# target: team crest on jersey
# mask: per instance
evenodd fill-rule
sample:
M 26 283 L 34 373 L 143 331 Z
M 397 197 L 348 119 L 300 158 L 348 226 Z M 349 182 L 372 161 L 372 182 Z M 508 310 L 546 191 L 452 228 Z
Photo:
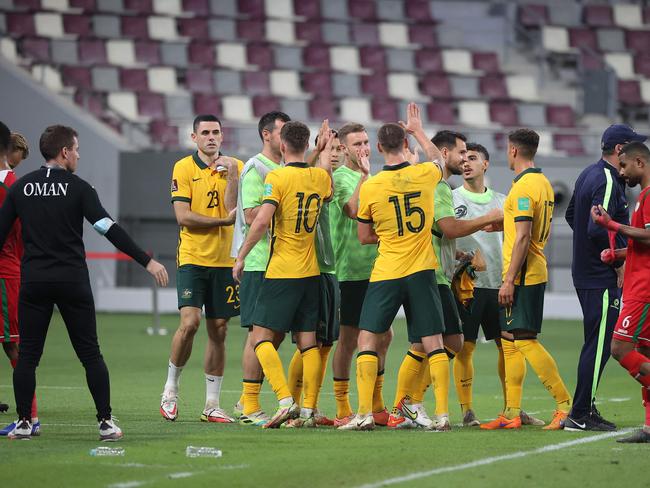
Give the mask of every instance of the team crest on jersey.
M 268 183 L 264 185 L 264 196 L 270 196 L 272 193 L 273 185 L 269 183 Z
M 173 192 L 178 191 L 178 187 L 177 180 L 175 179 L 173 179 L 171 185 L 171 191 Z
M 465 205 L 461 205 L 455 208 L 455 216 L 457 220 L 466 216 L 468 211 L 467 207 Z
M 530 199 L 527 197 L 520 197 L 522 198 L 518 198 L 518 210 L 522 211 L 526 211 L 530 210 Z
M 189 299 L 192 298 L 192 290 L 187 288 L 182 291 L 181 298 L 185 299 Z

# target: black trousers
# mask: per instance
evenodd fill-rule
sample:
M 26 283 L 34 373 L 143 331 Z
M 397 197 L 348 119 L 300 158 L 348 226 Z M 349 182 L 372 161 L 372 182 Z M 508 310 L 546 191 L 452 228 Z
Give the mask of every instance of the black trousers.
M 619 313 L 621 297 L 621 290 L 615 287 L 608 289 L 576 289 L 583 313 L 584 343 L 581 352 L 578 365 L 578 376 L 571 415 L 575 418 L 579 418 L 590 413 L 594 402 L 597 388 L 605 366 L 611 354 L 610 349 L 613 332 Z
M 97 338 L 95 310 L 92 292 L 89 282 L 39 282 L 23 283 L 20 287 L 18 313 L 20 338 L 18 362 L 13 375 L 15 399 L 19 419 L 31 417 L 31 406 L 36 384 L 36 370 L 41 358 L 54 306 L 57 305 L 67 329 L 70 340 L 77 355 L 86 371 L 87 383 L 96 407 L 98 420 L 111 418 L 109 373 L 100 351 Z

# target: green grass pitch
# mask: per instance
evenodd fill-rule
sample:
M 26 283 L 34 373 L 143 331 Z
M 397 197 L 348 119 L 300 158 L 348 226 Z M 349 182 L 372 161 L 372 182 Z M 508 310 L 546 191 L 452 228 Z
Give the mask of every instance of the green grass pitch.
M 356 487 L 442 468 L 451 467 L 448 471 L 395 484 L 399 486 L 554 486 L 648 486 L 642 466 L 650 457 L 647 445 L 620 445 L 611 437 L 592 442 L 558 447 L 559 443 L 592 437 L 595 433 L 546 432 L 532 426 L 515 432 L 505 431 L 490 432 L 456 427 L 449 433 L 430 433 L 419 431 L 338 432 L 331 428 L 297 431 L 279 430 L 265 431 L 253 427 L 200 423 L 199 418 L 205 396 L 202 362 L 205 331 L 197 335 L 194 354 L 182 373 L 178 422 L 165 422 L 158 413 L 160 396 L 164 381 L 171 337 L 149 337 L 143 332 L 150 320 L 148 316 L 104 314 L 98 316 L 100 343 L 111 374 L 113 409 L 126 435 L 118 445 L 126 449 L 125 457 L 91 457 L 88 450 L 99 445 L 91 398 L 86 388 L 83 369 L 75 356 L 59 315 L 54 317 L 38 375 L 40 416 L 42 424 L 42 437 L 23 442 L 0 439 L 0 456 L 8 486 L 89 487 L 135 488 L 141 486 Z M 639 426 L 643 419 L 639 387 L 614 361 L 610 361 L 599 391 L 601 413 L 624 429 Z M 580 323 L 567 321 L 546 321 L 541 339 L 556 359 L 567 386 L 573 391 L 582 331 Z M 493 418 L 501 407 L 501 390 L 496 371 L 496 353 L 493 343 L 479 344 L 475 356 L 474 406 L 482 420 Z M 234 319 L 229 329 L 227 366 L 221 404 L 229 410 L 239 397 L 241 376 L 240 357 L 245 333 Z M 529 367 L 524 393 L 523 408 L 548 421 L 552 414 L 554 403 Z M 395 322 L 396 335 L 386 366 L 385 400 L 392 402 L 397 370 L 407 346 L 403 321 Z M 0 361 L 0 398 L 14 406 L 9 361 Z M 224 452 L 221 459 L 185 458 L 185 448 L 189 445 L 218 447 Z M 331 416 L 335 413 L 330 367 L 321 396 L 321 409 Z M 271 413 L 277 404 L 267 382 L 261 395 L 264 408 Z M 454 391 L 450 400 L 454 425 L 461 421 Z M 481 464 L 478 460 L 523 452 L 522 456 Z M 286 342 L 280 350 L 286 366 L 293 348 Z M 162 321 L 172 331 L 176 328 L 177 317 L 165 316 Z M 0 415 L 0 420 L 8 423 L 14 419 L 14 413 Z M 429 390 L 426 400 L 432 412 L 433 396 Z M 529 453 L 546 445 L 557 448 Z

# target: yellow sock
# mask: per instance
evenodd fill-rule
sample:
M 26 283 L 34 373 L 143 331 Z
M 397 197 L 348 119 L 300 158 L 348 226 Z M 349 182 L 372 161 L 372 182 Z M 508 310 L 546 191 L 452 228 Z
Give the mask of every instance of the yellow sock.
M 506 405 L 506 398 L 505 365 L 504 354 L 502 346 L 498 345 L 497 348 L 498 356 L 497 363 L 498 375 L 501 383 L 503 395 L 503 411 L 505 411 Z
M 428 356 L 428 360 L 430 372 L 431 382 L 433 386 L 434 395 L 436 403 L 435 410 L 436 415 L 449 414 L 448 398 L 450 382 L 449 359 L 445 351 L 441 349 L 430 352 Z
M 318 408 L 319 398 L 321 392 L 327 366 L 329 356 L 332 346 L 321 346 L 319 350 L 321 365 L 318 387 L 315 404 L 315 408 Z
M 334 378 L 333 380 L 335 401 L 336 403 L 336 417 L 340 419 L 347 417 L 353 414 L 349 399 L 349 379 L 344 379 Z
M 378 371 L 373 392 L 373 413 L 382 412 L 386 407 L 383 397 L 384 369 Z
M 264 374 L 268 380 L 278 400 L 292 397 L 291 393 L 288 387 L 282 364 L 279 356 L 271 341 L 264 341 L 259 343 L 255 347 L 255 353 L 262 367 Z
M 516 346 L 515 342 L 503 339 L 502 344 L 504 358 L 505 370 L 506 402 L 506 406 L 504 414 L 507 418 L 512 419 L 519 415 L 521 408 L 521 402 L 523 391 L 523 384 L 526 372 L 526 365 L 525 358 Z
M 240 397 L 238 401 L 238 404 L 243 408 L 245 400 L 245 390 L 246 389 L 242 388 L 242 392 Z
M 303 363 L 301 353 L 297 348 L 290 362 L 287 376 L 289 389 L 295 403 L 300 404 L 302 394 L 303 382 Z
M 378 358 L 376 353 L 372 351 L 362 351 L 357 356 L 357 384 L 359 399 L 359 404 L 358 413 L 364 415 L 372 413 L 373 399 L 373 394 L 377 377 L 378 367 Z
M 460 352 L 456 355 L 453 366 L 453 374 L 458 398 L 463 414 L 472 407 L 472 387 L 474 374 L 473 355 L 476 345 L 475 343 L 466 341 L 463 346 Z
M 262 385 L 262 380 L 248 380 L 244 379 L 242 383 L 243 391 L 242 397 L 244 398 L 242 405 L 243 405 L 243 414 L 248 415 L 262 410 L 259 402 L 259 398 Z
M 419 385 L 419 378 L 422 362 L 426 358 L 426 354 L 410 349 L 405 355 L 398 372 L 396 393 L 393 405 L 395 408 L 404 397 L 411 394 L 415 388 L 415 384 Z
M 569 412 L 572 404 L 571 397 L 559 374 L 556 362 L 538 340 L 534 339 L 528 339 L 524 340 L 516 340 L 515 345 L 530 364 L 546 389 L 551 393 L 557 404 L 557 410 L 567 413 Z
M 419 373 L 412 390 L 409 396 L 411 397 L 412 403 L 417 404 L 423 403 L 425 394 L 427 389 L 431 383 L 430 369 L 428 360 L 423 360 L 421 364 Z
M 319 350 L 317 346 L 314 346 L 303 351 L 302 350 L 303 374 L 304 400 L 302 405 L 304 408 L 313 409 L 315 408 L 319 388 L 321 383 L 319 377 L 321 374 L 321 358 Z

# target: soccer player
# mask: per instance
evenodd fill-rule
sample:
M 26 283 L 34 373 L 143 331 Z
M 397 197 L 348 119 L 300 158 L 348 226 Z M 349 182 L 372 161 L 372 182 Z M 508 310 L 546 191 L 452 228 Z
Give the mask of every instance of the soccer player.
M 461 317 L 464 337 L 463 349 L 456 356 L 453 367 L 454 378 L 464 417 L 463 426 L 476 426 L 480 424 L 472 408 L 472 390 L 474 375 L 473 356 L 480 327 L 487 340 L 494 340 L 498 351 L 498 372 L 503 391 L 504 405 L 506 399 L 504 353 L 502 344 L 499 317 L 498 291 L 501 285 L 503 232 L 478 232 L 456 240 L 457 253 L 480 252 L 486 262 L 487 270 L 477 271 L 474 284 L 473 299 L 467 308 L 457 300 L 458 309 Z M 462 165 L 463 185 L 452 191 L 456 218 L 462 220 L 477 218 L 495 209 L 503 209 L 506 196 L 491 189 L 486 186 L 485 176 L 490 164 L 488 150 L 478 143 L 467 143 L 467 161 Z M 544 425 L 544 422 L 527 414 L 522 409 L 520 416 L 524 425 Z M 525 358 L 514 348 L 508 354 L 517 355 L 521 367 L 525 372 Z M 512 343 L 513 338 L 511 334 L 502 332 L 508 339 L 506 348 Z
M 273 221 L 270 257 L 253 316 L 252 342 L 259 361 L 279 401 L 279 408 L 264 428 L 277 428 L 299 409 L 291 395 L 280 358 L 272 342 L 276 333 L 292 332 L 302 356 L 304 400 L 298 416 L 303 426 L 315 425 L 314 411 L 319 384 L 318 377 L 321 372 L 321 361 L 315 334 L 319 323 L 320 272 L 315 249 L 315 231 L 322 203 L 331 199 L 332 185 L 330 175 L 321 168 L 312 168 L 304 161 L 309 142 L 309 129 L 302 122 L 286 122 L 281 131 L 281 150 L 285 163 L 284 167 L 270 172 L 266 177 L 264 200 L 251 227 L 233 268 L 233 277 L 239 281 L 243 270 L 245 258 Z
M 385 124 L 378 130 L 378 149 L 386 161 L 383 170 L 361 185 L 358 213 L 358 233 L 361 244 L 376 244 L 381 241 L 363 304 L 359 326 L 357 365 L 357 383 L 359 398 L 357 414 L 347 424 L 340 426 L 339 430 L 372 430 L 375 426 L 372 409 L 373 392 L 378 372 L 377 352 L 382 334 L 388 331 L 400 307 L 405 308 L 409 338 L 422 344 L 430 364 L 431 379 L 437 386 L 449 373 L 449 366 L 442 339 L 443 326 L 440 299 L 435 282 L 436 257 L 431 244 L 430 230 L 433 225 L 434 187 L 442 178 L 442 168 L 435 162 L 428 162 L 412 165 L 407 160 L 407 131 L 413 135 L 430 161 L 441 161 L 440 150 L 426 137 L 421 123 L 419 107 L 411 102 L 408 107 L 408 118 L 404 128 L 397 124 Z M 440 402 L 439 389 L 435 388 L 434 393 Z
M 334 195 L 331 211 L 331 225 L 336 263 L 336 272 L 341 295 L 340 318 L 340 332 L 333 359 L 333 377 L 336 411 L 335 426 L 341 426 L 351 420 L 353 414 L 349 399 L 349 380 L 352 358 L 357 346 L 361 311 L 377 251 L 377 245 L 361 245 L 357 235 L 357 215 L 360 187 L 369 178 L 369 167 L 370 147 L 368 135 L 363 125 L 356 123 L 347 123 L 340 128 L 338 133 L 342 148 L 342 155 L 343 164 L 333 173 Z M 392 328 L 383 335 L 378 348 L 379 368 L 373 396 L 373 412 L 376 425 L 386 425 L 388 418 L 382 394 L 386 352 L 392 338 Z
M 645 410 L 645 422 L 642 429 L 625 438 L 618 439 L 617 442 L 628 443 L 650 443 L 650 321 L 647 314 L 650 309 L 650 201 L 648 197 L 650 184 L 650 151 L 642 142 L 632 142 L 622 147 L 619 153 L 620 174 L 631 188 L 640 184 L 642 189 L 632 217 L 632 222 L 630 226 L 619 223 L 612 219 L 602 205 L 592 208 L 591 212 L 593 221 L 609 230 L 612 235 L 619 233 L 628 238 L 627 249 L 607 249 L 602 253 L 603 261 L 610 264 L 616 260 L 625 259 L 625 278 L 623 290 L 624 303 L 614 330 L 611 351 L 612 355 L 629 374 L 642 385 L 642 397 Z
M 263 374 L 251 341 L 252 321 L 255 307 L 262 284 L 269 257 L 269 241 L 267 233 L 263 235 L 247 256 L 239 289 L 241 308 L 241 326 L 249 329 L 242 357 L 242 395 L 235 409 L 235 415 L 239 414 L 239 423 L 243 425 L 264 426 L 270 419 L 262 410 L 259 400 Z M 248 160 L 242 171 L 240 181 L 240 190 L 238 194 L 238 213 L 242 209 L 235 225 L 235 237 L 233 241 L 233 256 L 237 255 L 244 238 L 262 205 L 264 196 L 264 180 L 270 172 L 281 167 L 282 155 L 280 148 L 280 132 L 285 123 L 291 120 L 289 116 L 283 112 L 273 111 L 263 115 L 258 122 L 258 133 L 263 144 L 262 151 Z M 283 334 L 279 334 L 274 341 L 277 348 L 283 338 Z
M 102 206 L 96 192 L 90 184 L 73 174 L 77 168 L 79 156 L 79 145 L 76 131 L 69 127 L 57 125 L 48 127 L 41 136 L 39 146 L 46 163 L 40 168 L 20 178 L 11 188 L 0 211 L 0 247 L 4 244 L 16 219 L 20 218 L 24 248 L 18 309 L 20 344 L 18 362 L 14 371 L 14 388 L 18 417 L 15 428 L 8 436 L 12 438 L 30 439 L 32 431 L 31 407 L 36 384 L 35 372 L 41 357 L 54 306 L 60 311 L 76 354 L 86 370 L 86 379 L 96 407 L 100 441 L 115 441 L 122 437 L 122 431 L 115 423 L 111 415 L 109 374 L 97 341 L 95 309 L 85 257 L 85 250 L 82 237 L 84 218 L 92 224 L 93 228 L 146 269 L 161 287 L 167 284 L 168 276 L 164 266 L 149 257 L 110 216 Z
M 571 397 L 562 380 L 554 360 L 537 338 L 542 328 L 545 285 L 548 277 L 546 259 L 543 251 L 550 234 L 554 202 L 554 195 L 551 185 L 540 169 L 535 167 L 534 158 L 539 142 L 539 135 L 531 129 L 517 129 L 508 135 L 508 165 L 516 174 L 504 206 L 503 282 L 499 291 L 499 304 L 503 307 L 500 319 L 502 330 L 513 334 L 514 340 L 508 347 L 514 346 L 530 364 L 544 386 L 556 401 L 556 409 L 551 422 L 544 430 L 561 430 L 571 406 Z M 496 419 L 482 427 L 489 429 L 516 429 L 522 426 L 520 412 L 524 376 L 518 355 L 513 359 L 506 348 L 503 340 L 506 377 L 506 410 Z
M 577 381 L 572 409 L 565 423 L 565 431 L 615 431 L 616 425 L 602 418 L 595 404 L 595 396 L 600 379 L 610 355 L 610 346 L 613 332 L 619 313 L 624 267 L 622 262 L 616 262 L 611 265 L 601 262 L 600 252 L 609 246 L 607 231 L 596 224 L 591 219 L 591 206 L 602 205 L 615 220 L 624 224 L 629 224 L 628 204 L 625 192 L 625 183 L 619 175 L 620 166 L 618 153 L 625 143 L 635 141 L 645 141 L 645 137 L 638 134 L 627 125 L 617 124 L 606 128 L 601 139 L 602 156 L 600 160 L 584 169 L 576 181 L 573 194 L 565 215 L 567 222 L 573 230 L 572 278 L 583 313 L 583 335 L 584 339 L 577 370 Z M 618 234 L 616 247 L 622 248 L 626 247 L 626 238 Z
M 198 115 L 193 122 L 192 141 L 197 145 L 197 151 L 175 163 L 171 186 L 171 197 L 176 218 L 180 228 L 177 255 L 177 285 L 180 325 L 172 340 L 167 379 L 163 391 L 160 409 L 163 418 L 172 421 L 176 420 L 178 413 L 177 401 L 180 374 L 191 354 L 194 337 L 200 325 L 202 309 L 205 305 L 206 325 L 208 335 L 204 363 L 206 394 L 205 406 L 199 419 L 206 422 L 227 423 L 235 421 L 220 407 L 220 394 L 225 362 L 225 343 L 227 324 L 230 317 L 239 315 L 238 285 L 233 281 L 231 250 L 239 174 L 243 166 L 241 161 L 221 155 L 220 150 L 223 139 L 222 124 L 215 115 Z
M 18 297 L 20 286 L 20 264 L 23 253 L 23 247 L 20 232 L 20 223 L 16 221 L 0 253 L 0 287 L 2 291 L 1 298 L 3 314 L 1 324 L 3 332 L 0 336 L 0 341 L 12 367 L 15 368 L 18 360 L 19 329 L 18 324 Z M 17 180 L 14 170 L 29 153 L 27 142 L 23 136 L 15 133 L 11 133 L 9 150 L 3 149 L 9 131 L 3 123 L 0 129 L 2 140 L 0 144 L 0 206 L 4 201 L 10 188 Z M 32 435 L 40 435 L 40 422 L 38 418 L 36 397 L 33 398 L 31 411 L 32 425 Z M 15 427 L 15 423 L 11 423 L 0 431 L 0 436 L 7 436 Z M 6 161 L 2 159 L 5 153 Z

